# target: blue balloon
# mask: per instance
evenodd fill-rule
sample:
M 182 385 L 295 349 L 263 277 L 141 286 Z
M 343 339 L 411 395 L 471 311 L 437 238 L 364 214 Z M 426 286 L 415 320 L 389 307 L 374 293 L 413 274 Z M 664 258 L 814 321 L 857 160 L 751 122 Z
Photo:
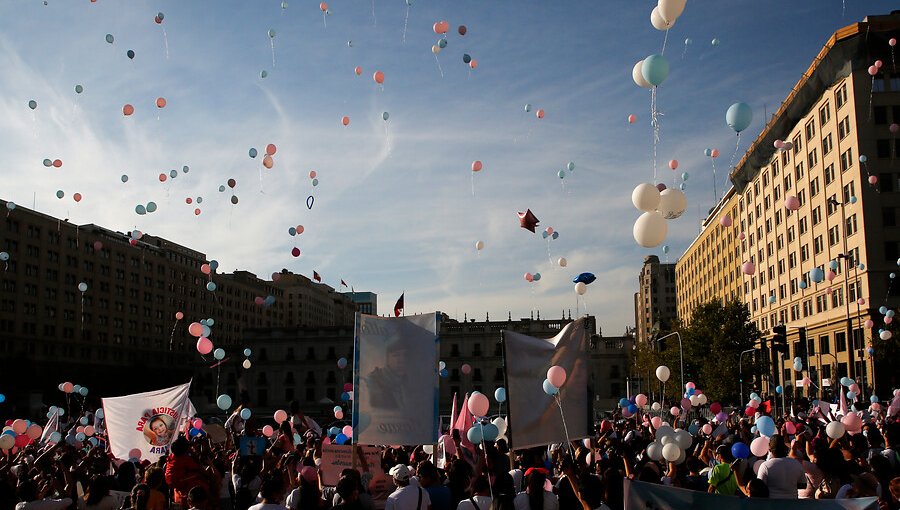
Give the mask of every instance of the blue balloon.
M 664 245 L 662 248 L 663 253 L 668 254 L 670 250 L 670 248 L 668 245 Z
M 801 289 L 805 289 L 809 286 L 808 285 L 804 280 L 800 280 L 798 283 L 798 287 Z
M 837 270 L 839 266 L 839 264 L 837 260 L 833 260 L 829 261 L 829 268 L 832 270 Z
M 585 272 L 580 274 L 574 278 L 573 277 L 572 283 L 581 283 L 590 284 L 596 280 L 596 276 L 592 273 Z
M 139 215 L 143 215 L 147 213 L 145 206 L 140 204 L 135 207 L 135 212 Z
M 209 265 L 212 271 L 215 271 L 219 266 L 219 265 L 218 261 L 214 260 L 209 261 Z
M 438 41 L 438 46 L 443 49 L 444 48 L 448 45 L 448 42 L 446 38 L 443 38 Z
M 560 179 L 564 179 L 566 175 L 565 171 L 564 170 L 560 170 L 557 174 L 559 178 Z
M 258 152 L 256 148 L 252 148 L 248 150 L 249 157 L 254 158 L 256 158 L 258 154 Z
M 472 60 L 471 56 L 468 54 L 464 54 L 463 57 L 463 61 L 465 64 L 469 64 Z
M 296 228 L 294 227 L 289 227 L 288 231 L 289 235 L 294 236 L 296 235 Z
M 857 198 L 856 196 L 852 196 L 849 198 L 849 202 L 852 204 L 855 204 L 857 202 Z
M 777 295 L 773 294 L 769 296 L 769 302 L 770 304 L 774 304 L 776 301 L 776 296 Z
M 80 441 L 83 442 L 86 438 L 86 437 L 85 433 L 81 432 L 78 432 L 75 437 L 76 441 Z
M 345 402 L 349 401 L 350 399 L 349 393 L 347 392 L 342 392 L 341 396 L 341 400 Z
M 156 211 L 157 209 L 157 205 L 156 203 L 151 201 L 146 206 L 146 210 L 148 213 L 152 213 Z
M 696 436 L 700 430 L 700 426 L 696 423 L 692 423 L 688 428 L 688 431 L 691 435 Z
M 4 394 L 0 393 L 0 403 L 1 403 L 5 402 L 6 398 L 6 396 Z
M 686 392 L 686 393 L 688 396 L 692 396 L 696 393 L 696 389 L 694 388 L 688 388 Z
M 342 357 L 338 359 L 337 364 L 338 368 L 343 369 L 347 367 L 348 361 L 346 358 Z
M 207 283 L 206 287 L 208 291 L 215 291 L 217 287 L 215 283 L 210 281 L 210 282 Z
M 705 148 L 704 154 L 706 157 L 710 157 L 712 153 L 712 149 L 708 148 L 706 150 Z
M 660 54 L 654 54 L 644 59 L 641 68 L 641 74 L 646 81 L 652 85 L 657 86 L 661 84 L 667 77 L 669 73 L 669 64 L 666 58 Z
M 541 277 L 540 273 L 534 273 L 533 276 L 533 281 L 538 281 L 542 278 Z
M 49 437 L 49 441 L 53 443 L 58 443 L 61 439 L 61 433 L 55 431 L 51 433 Z
M 551 237 L 555 240 L 556 239 L 559 237 L 559 233 L 558 231 L 554 231 Z
M 243 352 L 244 356 L 249 357 L 251 354 L 251 349 L 247 348 L 245 348 Z
M 867 156 L 865 155 L 860 155 L 859 157 L 859 161 L 862 163 L 866 163 L 867 161 Z
M 328 435 L 333 436 L 340 434 L 341 430 L 341 429 L 335 426 L 333 427 L 331 427 L 328 432 Z
M 335 438 L 335 443 L 339 444 L 337 445 L 342 445 L 346 443 L 346 442 L 349 438 L 344 434 L 343 433 L 339 433 Z
M 240 413 L 240 417 L 245 420 L 247 420 L 251 417 L 252 413 L 251 409 L 247 408 L 243 408 Z
M 627 407 L 627 411 L 628 409 L 629 413 L 633 414 L 637 411 L 637 407 L 636 404 L 629 404 Z
M 683 172 L 681 175 L 682 180 L 687 181 L 689 178 L 689 173 L 687 172 Z
M 782 394 L 783 390 L 783 387 L 779 385 L 778 387 L 777 385 L 775 389 L 776 393 L 777 394 Z
M 895 315 L 895 311 L 891 309 L 888 309 L 885 314 L 886 318 L 887 317 L 893 318 Z
M 852 391 L 848 391 L 847 394 L 847 398 L 851 400 L 855 399 L 857 395 L 853 392 Z
M 549 381 L 550 380 L 545 379 L 543 383 L 543 389 L 546 394 L 552 396 L 558 394 L 559 390 L 559 389 L 552 385 Z
M 499 436 L 499 430 L 497 426 L 492 423 L 488 423 L 482 427 L 482 433 L 484 441 L 495 441 Z
M 483 427 L 479 424 L 477 424 L 471 428 L 467 432 L 467 437 L 470 442 L 476 444 L 481 443 L 484 438 L 483 431 Z
M 739 133 L 749 127 L 753 117 L 752 109 L 748 104 L 741 102 L 733 104 L 729 107 L 726 113 L 726 123 L 735 131 Z
M 548 232 L 544 231 L 542 232 L 542 236 L 545 240 L 549 235 Z
M 447 369 L 445 368 L 440 370 L 440 377 L 444 378 L 448 377 L 449 373 Z
M 500 387 L 495 390 L 494 394 L 495 398 L 495 399 L 498 403 L 502 403 L 506 401 L 506 392 L 505 388 L 501 387 Z M 1 400 L 0 400 L 1 403 L 3 401 Z
M 741 442 L 737 442 L 732 445 L 731 452 L 735 458 L 744 459 L 748 458 L 750 453 L 749 447 L 745 444 Z
M 876 395 L 872 395 L 870 398 L 870 402 L 872 403 L 876 403 L 880 401 Z
M 211 327 L 214 326 L 215 322 L 216 321 L 212 318 L 208 318 L 207 320 L 206 318 L 206 325 Z
M 756 421 L 756 425 L 759 432 L 761 434 L 768 437 L 772 437 L 776 433 L 777 429 L 774 421 L 771 417 L 767 416 L 762 416 Z
M 214 357 L 216 360 L 220 360 L 224 359 L 225 355 L 225 353 L 224 349 L 220 348 L 216 348 L 213 353 Z
M 619 406 L 622 408 L 628 408 L 626 407 L 630 404 L 629 403 L 628 399 L 624 398 L 620 398 L 619 402 Z
M 193 438 L 198 435 L 202 432 L 200 429 L 192 428 L 189 431 L 189 437 Z
M 232 400 L 230 396 L 226 394 L 223 394 L 218 397 L 216 402 L 218 407 L 222 410 L 228 410 L 232 404 Z
M 810 278 L 813 282 L 817 283 L 821 283 L 824 279 L 825 275 L 823 270 L 819 268 L 813 268 L 809 273 Z

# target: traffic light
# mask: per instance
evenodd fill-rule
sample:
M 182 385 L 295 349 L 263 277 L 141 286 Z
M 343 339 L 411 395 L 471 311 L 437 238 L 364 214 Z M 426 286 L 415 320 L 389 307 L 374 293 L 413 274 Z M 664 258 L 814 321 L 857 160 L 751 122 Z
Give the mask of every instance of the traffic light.
M 772 341 L 773 350 L 774 350 L 783 354 L 788 354 L 787 337 L 787 330 L 785 325 L 781 324 L 773 327 L 774 335 Z
M 805 365 L 808 354 L 808 344 L 806 328 L 804 327 L 798 327 L 799 339 L 799 351 L 794 355 L 801 357 Z

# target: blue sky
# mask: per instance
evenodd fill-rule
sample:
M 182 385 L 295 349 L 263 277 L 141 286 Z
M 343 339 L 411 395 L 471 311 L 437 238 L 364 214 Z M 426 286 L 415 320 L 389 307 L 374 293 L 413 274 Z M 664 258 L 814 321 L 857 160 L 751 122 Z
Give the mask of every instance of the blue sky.
M 198 1 L 16 1 L 0 5 L 0 158 L 1 198 L 79 223 L 95 223 L 124 232 L 137 229 L 192 247 L 221 262 L 220 273 L 245 268 L 263 277 L 283 268 L 309 275 L 316 269 L 335 288 L 342 277 L 357 289 L 378 292 L 382 314 L 404 290 L 408 314 L 440 310 L 457 317 L 527 317 L 532 309 L 549 319 L 577 306 L 570 278 L 585 271 L 597 274 L 580 307 L 597 316 L 606 334 L 617 334 L 633 323 L 632 297 L 643 256 L 662 251 L 639 248 L 631 236 L 638 213 L 629 200 L 634 186 L 653 179 L 649 93 L 631 82 L 633 63 L 661 50 L 665 36 L 648 22 L 655 1 L 415 1 L 409 9 L 403 0 L 332 0 L 326 26 L 317 1 Z M 672 73 L 659 88 L 659 108 L 662 113 L 658 179 L 671 185 L 675 174 L 665 166 L 673 157 L 690 176 L 687 184 L 688 212 L 668 225 L 671 262 L 694 237 L 702 212 L 713 206 L 712 171 L 703 149 L 716 146 L 720 194 L 736 139 L 723 120 L 728 105 L 741 100 L 753 106 L 754 120 L 740 144 L 745 149 L 834 30 L 873 14 L 888 14 L 894 2 L 810 2 L 690 0 L 665 43 Z M 561 235 L 550 243 L 518 227 L 516 212 L 529 209 Z M 437 56 L 443 77 L 430 47 L 439 40 L 431 26 L 441 19 L 449 22 L 448 46 Z M 278 146 L 273 170 L 247 155 L 252 146 L 262 153 L 269 142 Z M 237 206 L 218 187 L 234 177 Z M 157 212 L 139 217 L 135 205 L 157 202 Z M 527 102 L 546 111 L 544 120 L 524 111 Z M 160 184 L 158 174 L 179 168 L 179 177 Z M 577 167 L 561 181 L 556 174 L 571 160 Z M 184 200 L 203 197 L 199 217 Z M 62 168 L 44 168 L 43 158 L 63 160 Z M 386 74 L 383 90 L 371 78 L 377 69 Z M 524 272 L 541 272 L 540 282 L 525 283 Z M 480 64 L 474 71 L 462 62 L 467 52 Z M 287 228 L 300 224 L 306 232 L 291 238 Z M 481 159 L 485 169 L 472 176 L 472 161 Z M 550 262 L 561 256 L 569 260 L 565 270 Z M 121 115 L 126 102 L 135 106 L 133 117 Z M 320 184 L 313 188 L 307 173 L 316 170 Z M 154 107 L 157 96 L 168 100 L 163 111 Z M 161 26 L 152 19 L 160 11 L 166 14 Z M 469 29 L 463 38 L 455 30 L 461 23 Z M 39 103 L 34 113 L 26 105 L 32 98 Z

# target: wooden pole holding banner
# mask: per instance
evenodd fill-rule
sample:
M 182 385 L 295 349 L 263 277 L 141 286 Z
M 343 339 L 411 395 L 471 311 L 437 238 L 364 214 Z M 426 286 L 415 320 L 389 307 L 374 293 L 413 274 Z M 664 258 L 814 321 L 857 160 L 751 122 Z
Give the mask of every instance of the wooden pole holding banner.
M 505 330 L 500 330 L 500 339 L 502 359 L 503 379 L 504 388 L 506 391 L 506 399 L 509 403 L 510 390 L 508 382 L 506 346 L 505 337 Z M 511 436 L 510 426 L 511 408 L 509 404 L 507 404 L 507 414 L 505 419 L 507 426 L 506 432 L 508 449 L 508 455 L 511 469 L 515 469 L 515 457 Z

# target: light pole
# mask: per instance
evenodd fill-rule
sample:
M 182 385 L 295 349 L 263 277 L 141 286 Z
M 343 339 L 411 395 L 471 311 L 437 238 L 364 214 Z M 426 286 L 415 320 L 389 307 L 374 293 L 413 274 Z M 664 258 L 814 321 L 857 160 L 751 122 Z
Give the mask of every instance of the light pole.
M 743 387 L 742 366 L 742 359 L 743 355 L 748 353 L 755 352 L 755 349 L 748 349 L 741 352 L 739 356 L 739 369 L 740 387 L 739 404 L 743 404 Z
M 850 268 L 850 263 L 854 262 L 849 254 L 847 244 L 846 217 L 843 200 L 840 204 L 836 199 L 829 198 L 827 202 L 832 207 L 836 209 L 840 207 L 842 219 L 841 225 L 839 229 L 843 243 L 843 253 L 838 254 L 837 259 L 845 259 L 844 278 L 845 287 L 844 290 L 844 297 L 846 317 L 846 339 L 848 346 L 848 374 L 851 379 L 855 379 L 855 344 L 853 339 L 852 322 L 850 315 L 849 292 Z M 856 288 L 857 300 L 861 290 L 858 286 Z
M 682 390 L 685 390 L 684 383 L 683 357 L 683 351 L 682 340 L 679 332 L 676 331 L 656 339 L 657 343 L 666 338 L 673 336 L 677 336 L 679 342 L 680 364 L 681 386 Z

